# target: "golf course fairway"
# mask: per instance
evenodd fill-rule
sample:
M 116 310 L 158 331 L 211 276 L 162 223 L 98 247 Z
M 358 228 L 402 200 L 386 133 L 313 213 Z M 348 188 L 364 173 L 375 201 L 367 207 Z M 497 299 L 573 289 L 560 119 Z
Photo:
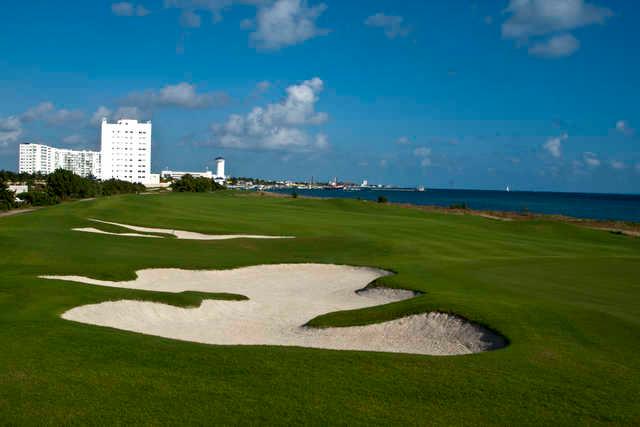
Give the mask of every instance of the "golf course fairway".
M 0 218 L 0 424 L 320 424 L 383 425 L 394 424 L 506 424 L 513 425 L 640 424 L 640 238 L 546 220 L 504 221 L 468 215 L 454 215 L 355 200 L 325 200 L 277 197 L 223 191 L 210 194 L 170 194 L 117 196 L 69 203 Z M 133 281 L 140 269 L 222 270 L 260 265 L 304 263 L 370 267 L 395 273 L 378 278 L 373 285 L 415 291 L 417 296 L 390 303 L 320 315 L 307 323 L 311 327 L 363 326 L 430 312 L 449 313 L 498 333 L 509 343 L 503 348 L 474 354 L 447 356 L 258 345 L 209 345 L 64 320 L 62 314 L 76 307 L 125 300 L 159 303 L 185 308 L 199 308 L 204 299 L 246 300 L 242 293 L 165 292 L 94 285 L 70 281 L 44 279 L 39 276 L 81 276 L 103 281 Z M 158 232 L 158 239 L 121 235 L 130 231 L 113 223 L 214 235 L 292 236 L 284 239 L 187 240 Z M 106 233 L 73 231 L 94 227 Z

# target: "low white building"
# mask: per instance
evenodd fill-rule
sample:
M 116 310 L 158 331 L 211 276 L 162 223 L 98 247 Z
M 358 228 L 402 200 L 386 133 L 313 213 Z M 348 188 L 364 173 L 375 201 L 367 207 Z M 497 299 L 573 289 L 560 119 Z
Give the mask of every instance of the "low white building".
M 60 149 L 41 144 L 29 143 L 24 143 L 19 145 L 19 172 L 32 174 L 37 173 L 48 174 L 53 172 L 57 169 L 63 169 L 68 170 L 78 175 L 85 177 L 93 176 L 98 178 L 101 177 L 101 153 L 87 150 L 78 150 Z
M 185 175 L 190 175 L 194 177 L 201 177 L 209 179 L 214 179 L 217 183 L 222 184 L 226 181 L 225 170 L 225 161 L 223 157 L 219 157 L 215 159 L 216 165 L 216 172 L 215 174 L 211 171 L 208 170 L 203 172 L 183 171 L 163 170 L 160 175 L 163 178 L 171 178 L 175 180 L 180 179 Z

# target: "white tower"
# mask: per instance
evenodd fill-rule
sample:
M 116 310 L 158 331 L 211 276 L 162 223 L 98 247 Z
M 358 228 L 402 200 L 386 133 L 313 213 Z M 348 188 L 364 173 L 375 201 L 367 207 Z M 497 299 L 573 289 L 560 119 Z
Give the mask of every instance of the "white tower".
M 219 157 L 215 159 L 216 165 L 216 178 L 221 180 L 225 180 L 226 179 L 225 174 L 225 162 L 224 158 L 220 157 Z

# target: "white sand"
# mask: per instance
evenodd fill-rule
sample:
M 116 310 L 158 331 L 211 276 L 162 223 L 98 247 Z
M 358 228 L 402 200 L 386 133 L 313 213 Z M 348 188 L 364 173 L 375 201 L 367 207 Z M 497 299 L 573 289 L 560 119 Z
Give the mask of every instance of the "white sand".
M 90 218 L 90 220 L 95 222 L 117 226 L 140 232 L 170 234 L 179 239 L 194 240 L 223 240 L 244 238 L 251 239 L 282 239 L 295 238 L 292 236 L 278 236 L 234 234 L 224 235 L 211 235 L 194 232 L 177 230 L 136 226 L 125 224 L 94 219 Z M 116 235 L 119 236 L 133 236 L 140 237 L 143 235 L 128 233 L 111 233 L 99 231 L 95 231 L 95 228 L 73 229 L 79 231 Z
M 380 351 L 438 355 L 448 355 L 474 353 L 505 346 L 504 340 L 491 332 L 455 316 L 439 313 L 430 313 L 410 316 L 387 322 L 367 326 L 319 329 L 302 326 L 320 314 L 378 305 L 410 298 L 415 294 L 409 291 L 373 288 L 361 291 L 367 284 L 390 273 L 378 269 L 322 264 L 282 264 L 254 266 L 230 270 L 192 271 L 173 269 L 149 269 L 139 271 L 137 279 L 126 282 L 103 281 L 76 276 L 42 276 L 46 278 L 80 282 L 95 285 L 172 292 L 192 291 L 223 292 L 245 295 L 250 300 L 238 301 L 204 300 L 200 307 L 186 309 L 158 303 L 126 300 L 107 302 L 73 308 L 62 315 L 65 319 L 182 340 L 221 345 L 284 345 L 346 350 Z
M 149 234 L 129 233 L 118 233 L 108 232 L 98 229 L 90 227 L 84 228 L 74 228 L 71 230 L 75 231 L 86 232 L 100 234 L 112 235 L 121 236 L 133 237 L 154 238 L 162 238 L 162 236 L 153 235 Z

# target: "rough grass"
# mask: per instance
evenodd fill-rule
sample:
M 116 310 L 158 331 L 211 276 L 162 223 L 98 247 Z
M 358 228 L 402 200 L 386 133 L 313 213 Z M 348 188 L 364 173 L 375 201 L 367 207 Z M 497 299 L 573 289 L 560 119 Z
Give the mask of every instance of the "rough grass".
M 210 424 L 214 423 L 395 424 L 640 424 L 640 258 L 640 239 L 543 220 L 502 222 L 474 216 L 459 216 L 349 200 L 324 200 L 239 196 L 233 193 L 212 194 L 177 194 L 120 196 L 58 206 L 0 219 L 0 418 L 3 424 Z M 197 306 L 203 298 L 241 298 L 235 295 L 211 295 L 192 292 L 174 294 L 101 287 L 38 279 L 40 274 L 83 275 L 106 280 L 131 280 L 138 269 L 162 267 L 209 269 L 283 262 L 313 262 L 376 266 L 398 273 L 379 280 L 382 284 L 425 292 L 415 299 L 367 309 L 327 314 L 312 321 L 319 326 L 364 324 L 431 310 L 452 312 L 501 332 L 511 341 L 506 349 L 468 356 L 443 357 L 260 346 L 211 346 L 165 339 L 66 321 L 59 317 L 62 312 L 79 305 L 124 298 L 157 301 L 186 307 Z M 85 218 L 96 218 L 129 224 L 212 233 L 295 235 L 297 239 L 202 241 L 130 238 L 74 232 L 70 228 L 100 225 Z

